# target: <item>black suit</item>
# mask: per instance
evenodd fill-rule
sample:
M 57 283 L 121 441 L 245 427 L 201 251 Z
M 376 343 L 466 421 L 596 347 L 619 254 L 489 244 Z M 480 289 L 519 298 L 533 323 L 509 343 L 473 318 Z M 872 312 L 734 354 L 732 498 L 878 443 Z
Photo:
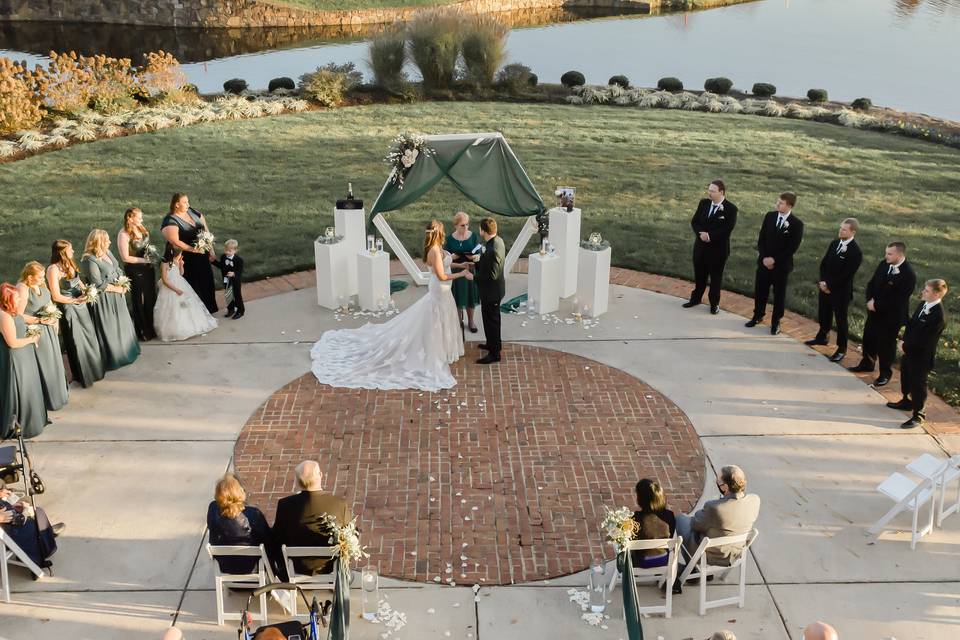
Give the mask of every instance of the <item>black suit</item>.
M 491 357 L 499 358 L 502 347 L 501 334 L 501 322 L 500 303 L 505 295 L 505 280 L 504 276 L 505 246 L 503 241 L 499 236 L 495 236 L 486 242 L 485 249 L 476 265 L 474 280 L 477 285 L 481 304 L 481 310 L 487 346 Z
M 892 267 L 883 259 L 878 265 L 866 288 L 866 301 L 873 300 L 875 311 L 868 311 L 867 318 L 864 329 L 861 367 L 872 370 L 876 359 L 879 359 L 879 376 L 889 378 L 892 374 L 892 366 L 896 358 L 896 342 L 901 327 L 907 322 L 909 315 L 909 301 L 916 285 L 916 277 L 910 264 L 905 260 L 898 269 L 898 273 L 890 273 Z
M 784 315 L 788 277 L 793 268 L 793 256 L 801 245 L 804 227 L 803 222 L 792 213 L 787 217 L 785 225 L 778 228 L 778 211 L 771 211 L 766 214 L 762 223 L 757 242 L 758 257 L 756 277 L 754 319 L 759 320 L 764 317 L 770 286 L 774 289 L 772 324 L 776 325 Z M 774 258 L 774 268 L 770 269 L 763 265 L 763 259 L 768 257 Z
M 925 304 L 921 303 L 908 321 L 903 336 L 903 356 L 901 362 L 901 390 L 904 398 L 910 397 L 914 417 L 924 417 L 924 407 L 927 394 L 927 378 L 935 363 L 935 356 L 939 339 L 946 326 L 946 319 L 942 303 L 935 305 L 926 314 L 922 313 Z
M 826 340 L 835 316 L 837 331 L 837 350 L 845 353 L 848 343 L 848 305 L 853 296 L 853 280 L 862 262 L 862 253 L 855 239 L 851 239 L 842 252 L 839 238 L 831 242 L 820 264 L 819 273 L 820 282 L 825 282 L 830 293 L 819 292 L 818 307 L 819 325 L 818 338 Z
M 319 491 L 301 491 L 300 493 L 285 497 L 279 500 L 272 532 L 273 542 L 276 546 L 275 555 L 281 559 L 280 546 L 332 546 L 330 539 L 331 531 L 324 521 L 324 514 L 333 515 L 342 526 L 352 519 L 347 501 L 332 494 Z M 294 568 L 301 573 L 329 573 L 332 569 L 332 563 L 324 559 L 306 559 L 294 559 Z M 284 566 L 280 572 L 283 580 L 287 578 Z
M 229 302 L 227 310 L 229 315 L 236 311 L 242 314 L 245 312 L 244 302 L 242 296 L 242 276 L 244 268 L 244 261 L 238 254 L 231 257 L 222 254 L 219 259 L 214 261 L 213 264 L 220 268 L 222 280 L 225 289 L 233 287 L 233 299 Z M 226 276 L 231 272 L 235 273 L 233 277 Z
M 720 203 L 719 207 L 715 206 L 710 199 L 704 198 L 699 203 L 691 221 L 691 226 L 695 235 L 693 251 L 693 259 L 695 279 L 695 287 L 689 301 L 700 303 L 709 278 L 710 287 L 708 297 L 711 306 L 718 306 L 721 294 L 723 271 L 730 252 L 730 237 L 736 224 L 738 209 L 733 203 L 725 199 Z M 709 233 L 710 242 L 703 242 L 698 235 L 702 232 Z

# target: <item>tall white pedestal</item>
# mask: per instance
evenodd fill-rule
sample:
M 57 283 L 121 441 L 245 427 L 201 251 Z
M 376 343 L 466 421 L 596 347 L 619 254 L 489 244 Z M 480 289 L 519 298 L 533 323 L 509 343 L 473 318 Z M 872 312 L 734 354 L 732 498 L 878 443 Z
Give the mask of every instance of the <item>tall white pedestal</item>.
M 359 209 L 348 210 L 342 209 L 335 209 L 335 224 L 336 234 L 343 237 L 343 243 L 348 253 L 349 258 L 345 274 L 345 293 L 350 296 L 358 294 L 357 265 L 354 257 L 357 253 L 366 249 L 366 232 L 365 209 Z
M 581 211 L 578 207 L 569 212 L 562 208 L 555 207 L 549 210 L 549 241 L 555 248 L 561 264 L 560 297 L 566 298 L 575 294 L 577 289 L 577 278 L 581 222 Z
M 579 248 L 579 264 L 577 290 L 578 303 L 584 316 L 596 317 L 606 312 L 608 308 L 609 294 L 609 284 L 611 260 L 611 250 L 609 247 L 600 251 L 596 251 Z
M 362 310 L 380 310 L 380 305 L 389 305 L 390 295 L 390 270 L 389 266 L 390 254 L 384 251 L 372 254 L 365 250 L 357 254 L 355 261 L 357 266 L 358 294 L 359 305 Z
M 561 277 L 561 258 L 557 255 L 542 255 L 533 252 L 529 255 L 528 278 L 528 308 L 539 314 L 555 313 L 559 308 Z
M 332 244 L 326 244 L 315 240 L 315 258 L 317 295 L 318 305 L 330 309 L 336 309 L 339 305 L 340 296 L 348 295 L 344 275 L 348 267 L 348 263 L 353 261 L 348 259 L 347 252 L 343 241 Z

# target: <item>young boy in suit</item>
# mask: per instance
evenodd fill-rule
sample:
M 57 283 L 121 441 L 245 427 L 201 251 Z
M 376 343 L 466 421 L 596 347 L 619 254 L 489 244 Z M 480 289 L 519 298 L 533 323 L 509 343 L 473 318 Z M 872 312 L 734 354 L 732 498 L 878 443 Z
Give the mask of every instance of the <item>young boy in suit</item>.
M 244 267 L 244 259 L 237 254 L 238 242 L 234 239 L 229 239 L 224 244 L 224 252 L 220 259 L 213 262 L 220 269 L 228 305 L 225 317 L 236 319 L 242 318 L 245 312 L 245 308 L 242 295 L 242 275 Z

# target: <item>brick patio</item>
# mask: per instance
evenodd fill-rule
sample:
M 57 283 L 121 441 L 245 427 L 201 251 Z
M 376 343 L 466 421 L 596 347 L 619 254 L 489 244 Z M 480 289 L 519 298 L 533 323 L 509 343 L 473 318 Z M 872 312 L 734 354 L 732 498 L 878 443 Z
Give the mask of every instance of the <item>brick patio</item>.
M 509 357 L 495 368 L 473 364 L 479 352 L 470 344 L 466 355 L 452 367 L 459 384 L 449 392 L 343 390 L 319 384 L 309 373 L 276 392 L 247 422 L 235 446 L 235 466 L 248 491 L 250 503 L 262 506 L 272 521 L 277 500 L 291 492 L 294 466 L 303 459 L 317 459 L 326 473 L 325 488 L 353 502 L 371 559 L 384 575 L 427 582 L 509 584 L 560 576 L 586 569 L 593 557 L 613 557 L 597 528 L 605 505 L 632 505 L 633 484 L 642 476 L 660 479 L 673 510 L 689 511 L 703 490 L 704 459 L 699 439 L 688 419 L 672 402 L 642 382 L 618 370 L 573 355 L 528 346 L 508 345 Z

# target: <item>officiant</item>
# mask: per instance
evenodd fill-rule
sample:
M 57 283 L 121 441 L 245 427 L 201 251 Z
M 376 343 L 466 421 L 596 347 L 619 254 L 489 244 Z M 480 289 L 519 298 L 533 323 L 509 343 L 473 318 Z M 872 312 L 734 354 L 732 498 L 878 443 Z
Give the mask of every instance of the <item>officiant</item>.
M 467 264 L 473 261 L 472 256 L 477 254 L 477 248 L 481 246 L 480 238 L 470 230 L 470 218 L 464 211 L 458 211 L 453 218 L 454 231 L 446 238 L 444 249 L 453 256 L 452 269 L 456 270 L 467 268 Z M 475 307 L 479 304 L 479 292 L 475 282 L 466 278 L 459 278 L 452 281 L 452 292 L 459 312 L 461 328 L 464 328 L 464 309 L 466 313 L 469 331 L 476 334 L 478 330 L 474 318 Z

